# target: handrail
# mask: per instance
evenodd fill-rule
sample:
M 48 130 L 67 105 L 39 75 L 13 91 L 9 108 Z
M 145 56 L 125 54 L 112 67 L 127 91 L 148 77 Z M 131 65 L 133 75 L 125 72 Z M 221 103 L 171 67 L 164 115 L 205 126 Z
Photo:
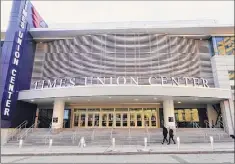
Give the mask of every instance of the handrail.
M 79 129 L 77 126 L 77 128 L 73 134 L 72 137 L 72 141 L 74 144 L 74 142 L 77 138 L 77 134 Z
M 175 128 L 178 128 L 178 124 L 179 123 L 175 122 Z
M 209 121 L 206 120 L 205 122 L 206 126 L 207 129 L 208 127 L 211 128 L 212 128 L 212 127 L 209 122 Z
M 110 135 L 110 139 L 112 139 L 114 126 L 113 124 Z
M 92 132 L 92 134 L 91 139 L 94 140 L 95 132 L 96 128 L 94 128 Z
M 148 140 L 150 140 L 149 129 L 148 131 L 148 126 L 145 125 L 145 129 L 147 133 Z
M 49 128 L 49 130 L 45 136 L 44 139 L 45 145 L 48 137 L 49 138 L 51 135 L 50 136 L 52 129 L 52 123 L 51 121 Z
M 129 138 L 131 138 L 131 130 L 129 126 L 128 137 Z
M 31 130 L 32 133 L 35 126 L 35 124 L 36 124 L 36 128 L 40 122 L 38 119 L 37 123 L 35 123 L 30 126 L 23 134 L 17 137 L 17 140 L 22 139 L 25 137 L 26 138 L 28 134 Z
M 195 122 L 191 122 L 193 123 L 193 129 L 195 127 L 196 128 L 200 128 L 199 124 Z
M 23 126 L 25 129 L 28 123 L 28 120 L 23 121 L 20 125 L 19 125 L 15 128 L 14 129 L 14 130 L 10 132 L 9 136 L 6 138 L 10 139 L 9 138 L 13 139 L 14 136 L 18 133 L 19 133 L 19 132 L 22 128 Z
M 16 128 L 16 129 L 19 128 L 23 127 L 24 125 L 26 128 L 27 123 L 28 125 L 28 120 L 23 121 L 20 125 L 19 124 Z
M 224 123 L 222 121 L 218 121 L 216 125 L 214 126 L 218 128 L 224 127 L 223 128 L 225 132 L 225 130 Z

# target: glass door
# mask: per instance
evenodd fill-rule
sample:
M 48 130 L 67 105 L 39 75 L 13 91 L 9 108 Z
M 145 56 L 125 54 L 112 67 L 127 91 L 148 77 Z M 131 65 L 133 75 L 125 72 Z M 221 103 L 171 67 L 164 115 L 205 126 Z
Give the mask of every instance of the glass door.
M 137 115 L 137 127 L 142 127 L 142 112 L 138 112 Z
M 157 113 L 158 115 L 157 110 L 156 108 L 155 108 L 144 108 L 144 115 L 145 125 L 149 127 L 156 127 L 158 126 Z
M 86 126 L 91 127 L 93 126 L 93 114 L 95 113 L 88 113 L 88 125 Z
M 107 122 L 108 118 L 107 113 L 102 113 L 102 127 L 106 127 L 107 126 Z
M 116 127 L 121 127 L 122 125 L 122 113 L 116 113 Z
M 75 109 L 74 112 L 74 122 L 73 126 L 76 127 L 80 126 L 79 125 L 80 114 L 78 110 Z
M 128 113 L 122 113 L 122 125 L 123 127 L 127 127 L 128 125 Z
M 135 127 L 136 125 L 136 113 L 132 112 L 130 112 L 130 127 Z
M 99 127 L 99 121 L 100 117 L 99 119 L 99 113 L 94 113 L 94 125 L 95 127 Z
M 80 126 L 81 127 L 85 127 L 86 123 L 86 113 L 81 113 L 80 116 L 81 114 L 80 124 L 79 122 Z
M 114 121 L 113 117 L 113 113 L 108 113 L 108 124 L 107 122 L 108 127 L 113 127 L 113 121 Z

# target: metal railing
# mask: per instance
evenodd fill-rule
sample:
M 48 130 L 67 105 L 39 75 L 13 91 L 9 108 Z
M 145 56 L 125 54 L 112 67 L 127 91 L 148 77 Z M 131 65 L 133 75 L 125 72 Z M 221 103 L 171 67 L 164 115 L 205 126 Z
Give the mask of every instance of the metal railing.
M 96 128 L 94 128 L 92 132 L 91 139 L 93 141 L 95 136 L 95 132 Z
M 200 128 L 199 124 L 196 122 L 192 122 L 193 126 L 193 128 Z
M 215 124 L 215 128 L 223 128 L 225 132 L 225 130 L 224 123 L 222 121 L 218 121 L 216 125 Z
M 150 136 L 148 126 L 145 125 L 145 129 L 148 140 L 150 140 Z
M 128 138 L 131 138 L 131 130 L 129 126 L 128 133 Z
M 49 140 L 51 136 L 52 127 L 52 123 L 51 121 L 49 128 L 49 130 L 45 136 L 44 139 L 45 145 L 47 142 L 47 140 Z
M 28 121 L 26 120 L 24 121 L 14 129 L 12 130 L 7 138 L 9 139 L 7 140 L 12 139 L 13 139 L 13 137 L 19 133 L 24 127 L 25 129 L 28 123 Z
M 206 122 L 205 120 L 206 128 L 210 128 L 211 130 L 212 127 L 209 122 L 209 121 L 206 120 Z
M 17 140 L 26 138 L 30 132 L 34 132 L 32 131 L 36 128 L 35 127 L 37 127 L 40 122 L 38 119 L 37 123 L 32 124 L 23 134 L 17 137 Z M 36 125 L 37 126 L 35 126 L 35 125 Z
M 110 139 L 114 138 L 113 137 L 114 124 L 113 124 L 110 134 Z
M 72 141 L 74 144 L 77 139 L 77 136 L 79 129 L 78 127 L 72 135 Z

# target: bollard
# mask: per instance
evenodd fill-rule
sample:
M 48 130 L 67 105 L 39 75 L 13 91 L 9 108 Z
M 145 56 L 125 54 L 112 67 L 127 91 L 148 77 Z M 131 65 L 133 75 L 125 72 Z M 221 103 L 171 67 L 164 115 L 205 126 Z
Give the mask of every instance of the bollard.
M 180 139 L 181 138 L 177 137 L 177 141 L 178 151 L 180 148 Z
M 19 141 L 19 148 L 21 148 L 23 144 L 23 140 L 21 138 Z
M 79 147 L 81 147 L 82 151 L 85 146 L 86 146 L 84 137 L 81 137 L 79 144 Z
M 214 149 L 213 144 L 214 143 L 213 136 L 210 136 L 210 139 L 212 151 Z
M 115 138 L 112 138 L 112 145 L 114 151 L 115 148 Z
M 144 149 L 147 149 L 147 137 L 145 137 L 144 140 Z
M 51 148 L 53 140 L 51 138 L 49 141 L 49 148 Z

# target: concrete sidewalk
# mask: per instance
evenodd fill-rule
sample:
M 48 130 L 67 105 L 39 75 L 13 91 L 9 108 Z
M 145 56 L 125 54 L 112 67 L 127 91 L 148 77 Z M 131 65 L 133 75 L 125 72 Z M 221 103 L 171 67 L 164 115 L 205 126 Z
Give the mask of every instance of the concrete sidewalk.
M 34 156 L 39 155 L 37 156 L 50 155 L 102 155 L 107 154 L 105 155 L 112 154 L 122 155 L 139 154 L 191 154 L 222 153 L 234 153 L 234 142 L 224 143 L 215 143 L 212 151 L 211 143 L 206 143 L 194 144 L 196 143 L 188 144 L 181 144 L 179 150 L 177 144 L 166 145 L 158 144 L 153 144 L 147 147 L 145 150 L 143 146 L 121 146 L 117 145 L 114 150 L 111 146 L 107 147 L 97 146 L 87 146 L 83 149 L 77 146 L 53 146 L 50 148 L 47 146 L 34 146 L 22 147 L 22 148 L 10 146 L 6 147 L 6 146 L 1 147 L 1 156 Z

